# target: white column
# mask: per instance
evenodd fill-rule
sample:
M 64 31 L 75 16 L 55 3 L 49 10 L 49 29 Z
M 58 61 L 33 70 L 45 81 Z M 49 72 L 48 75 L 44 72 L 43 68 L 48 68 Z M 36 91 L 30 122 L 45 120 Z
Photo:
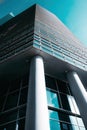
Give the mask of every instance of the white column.
M 87 93 L 78 75 L 76 72 L 69 72 L 68 74 L 67 72 L 67 77 L 69 82 L 72 93 L 75 98 L 76 101 L 80 111 L 82 118 L 86 128 L 87 128 Z
M 46 89 L 45 82 L 44 67 L 43 61 L 42 57 L 38 56 L 36 56 L 32 59 L 30 67 L 29 86 L 28 97 L 27 108 L 26 117 L 25 130 L 50 130 L 49 123 L 49 118 L 48 111 L 47 102 Z

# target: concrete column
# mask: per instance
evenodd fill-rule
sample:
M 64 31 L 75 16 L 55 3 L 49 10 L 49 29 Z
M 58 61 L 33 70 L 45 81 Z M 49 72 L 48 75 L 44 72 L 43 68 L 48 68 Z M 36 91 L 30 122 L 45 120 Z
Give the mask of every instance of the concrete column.
M 76 101 L 80 111 L 81 116 L 83 120 L 85 126 L 87 129 L 87 93 L 78 75 L 76 72 L 69 72 L 68 74 L 67 72 L 67 77 L 69 82 L 72 93 L 75 98 Z
M 35 56 L 31 61 L 30 69 L 29 84 L 28 98 L 27 107 L 26 117 L 25 130 L 50 130 L 49 123 L 49 118 L 48 111 L 47 102 L 46 89 L 45 82 L 44 67 L 43 61 L 42 57 L 38 56 Z

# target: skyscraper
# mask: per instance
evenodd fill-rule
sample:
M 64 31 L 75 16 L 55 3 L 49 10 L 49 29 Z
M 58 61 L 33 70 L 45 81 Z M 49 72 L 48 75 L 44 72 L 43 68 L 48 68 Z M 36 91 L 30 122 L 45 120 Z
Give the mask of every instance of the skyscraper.
M 44 9 L 38 5 L 34 5 L 22 13 L 13 18 L 4 24 L 0 28 L 0 130 L 61 130 L 86 130 L 87 126 L 87 97 L 86 88 L 87 80 L 86 82 L 87 66 L 87 48 L 82 45 L 79 40 L 75 38 L 75 37 L 56 16 L 50 12 Z

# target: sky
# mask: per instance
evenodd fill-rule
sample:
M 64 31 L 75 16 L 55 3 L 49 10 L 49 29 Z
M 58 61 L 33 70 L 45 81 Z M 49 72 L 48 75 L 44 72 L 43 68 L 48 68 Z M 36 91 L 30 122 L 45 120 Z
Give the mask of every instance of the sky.
M 87 0 L 0 0 L 0 18 L 1 18 L 7 14 L 11 12 L 13 12 L 13 13 L 15 16 L 32 5 L 36 3 L 40 4 L 42 6 L 50 11 L 56 15 L 73 33 L 82 43 L 83 44 L 87 46 Z

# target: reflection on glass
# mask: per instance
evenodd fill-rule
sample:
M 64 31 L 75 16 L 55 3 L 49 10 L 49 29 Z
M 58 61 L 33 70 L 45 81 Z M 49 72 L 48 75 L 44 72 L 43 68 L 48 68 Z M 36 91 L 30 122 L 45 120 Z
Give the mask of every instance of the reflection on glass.
M 16 130 L 18 130 L 18 123 L 16 123 Z
M 58 99 L 57 93 L 49 90 L 47 88 L 47 97 L 48 105 L 54 107 L 59 108 Z
M 59 119 L 58 112 L 51 110 L 49 110 L 49 118 L 54 119 L 58 121 Z
M 78 117 L 77 116 L 78 125 L 84 127 L 85 127 L 82 119 Z
M 79 127 L 75 125 L 72 125 L 68 128 L 71 130 L 79 130 Z
M 61 99 L 63 108 L 66 110 L 68 110 L 72 112 L 80 115 L 80 113 L 77 105 L 75 101 L 74 97 L 73 97 L 70 95 L 60 94 Z
M 56 121 L 52 120 L 50 120 L 50 130 L 61 130 L 60 125 L 60 123 Z
M 70 123 L 75 125 L 79 125 L 78 124 L 75 116 L 73 116 L 69 115 Z
M 71 111 L 74 113 L 76 113 L 75 110 L 72 100 L 72 96 L 68 95 L 67 96 L 68 101 Z
M 59 120 L 58 112 L 51 110 L 49 110 L 49 114 L 50 122 L 50 130 L 61 130 L 60 127 L 60 123 L 58 122 Z
M 80 112 L 75 100 L 73 96 L 72 99 L 72 101 L 74 105 L 76 114 L 79 114 L 80 116 Z
M 62 129 L 64 130 L 68 130 L 68 125 L 64 123 L 62 123 Z
M 18 130 L 24 130 L 25 124 L 25 119 L 21 119 L 20 121 L 19 119 L 18 126 Z
M 85 130 L 87 129 L 83 127 L 79 127 L 79 130 Z
M 80 114 L 78 107 L 75 101 L 74 97 L 73 97 L 69 95 L 67 95 L 68 102 L 71 110 L 73 113 Z
M 73 116 L 69 116 L 71 124 L 75 124 L 73 125 L 72 125 L 75 130 L 79 130 L 79 128 L 77 129 L 78 128 L 74 125 L 79 125 L 82 129 L 80 130 L 85 129 L 84 123 L 83 122 L 81 118 Z
M 58 112 L 59 117 L 60 121 L 66 122 L 74 125 L 78 125 L 77 118 L 78 117 L 74 116 L 61 112 Z

